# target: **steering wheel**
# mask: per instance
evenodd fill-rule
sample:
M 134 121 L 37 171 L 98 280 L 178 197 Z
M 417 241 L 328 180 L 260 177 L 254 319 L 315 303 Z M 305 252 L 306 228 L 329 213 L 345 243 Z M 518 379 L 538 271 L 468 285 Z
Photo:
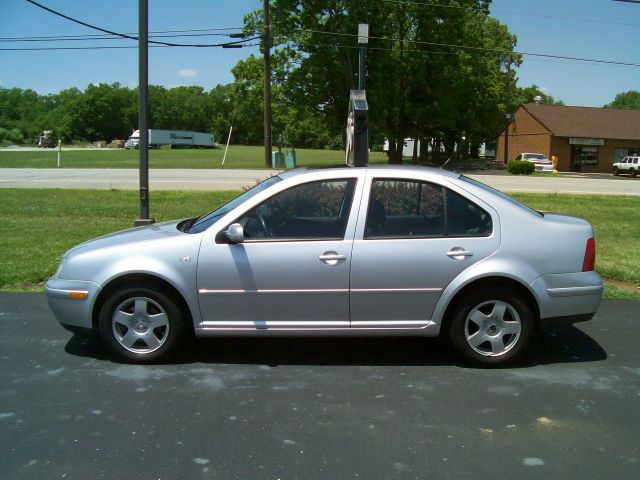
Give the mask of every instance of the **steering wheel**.
M 265 218 L 260 212 L 256 211 L 256 216 L 263 230 L 264 236 L 267 237 L 272 237 L 272 233 L 268 227 Z

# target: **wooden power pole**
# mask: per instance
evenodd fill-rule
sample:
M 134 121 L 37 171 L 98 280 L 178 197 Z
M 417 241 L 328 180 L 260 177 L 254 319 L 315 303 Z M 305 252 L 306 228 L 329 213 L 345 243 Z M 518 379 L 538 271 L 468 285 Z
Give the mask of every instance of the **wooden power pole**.
M 271 168 L 272 142 L 272 124 L 271 101 L 271 84 L 270 39 L 270 27 L 269 4 L 269 0 L 263 0 L 263 12 L 264 20 L 263 33 L 264 77 L 264 159 L 266 168 Z

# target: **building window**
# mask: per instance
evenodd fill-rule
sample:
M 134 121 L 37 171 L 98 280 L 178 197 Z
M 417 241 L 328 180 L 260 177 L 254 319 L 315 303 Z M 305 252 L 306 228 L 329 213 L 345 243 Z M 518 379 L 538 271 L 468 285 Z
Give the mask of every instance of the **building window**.
M 592 166 L 598 164 L 598 146 L 572 146 L 572 165 L 573 169 L 578 169 L 583 166 Z

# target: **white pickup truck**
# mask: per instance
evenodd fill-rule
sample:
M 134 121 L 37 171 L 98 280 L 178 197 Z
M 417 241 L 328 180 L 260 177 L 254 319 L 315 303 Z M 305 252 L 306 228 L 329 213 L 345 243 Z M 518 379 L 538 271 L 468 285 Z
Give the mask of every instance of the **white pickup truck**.
M 630 176 L 635 178 L 640 170 L 640 156 L 626 156 L 621 160 L 613 164 L 613 175 L 625 174 L 629 174 Z

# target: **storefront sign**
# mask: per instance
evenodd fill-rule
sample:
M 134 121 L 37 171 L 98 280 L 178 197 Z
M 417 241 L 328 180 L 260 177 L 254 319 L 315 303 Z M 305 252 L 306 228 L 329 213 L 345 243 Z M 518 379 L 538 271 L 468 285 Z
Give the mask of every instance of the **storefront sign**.
M 603 146 L 604 144 L 604 139 L 586 138 L 569 138 L 569 144 L 572 145 L 596 146 Z

